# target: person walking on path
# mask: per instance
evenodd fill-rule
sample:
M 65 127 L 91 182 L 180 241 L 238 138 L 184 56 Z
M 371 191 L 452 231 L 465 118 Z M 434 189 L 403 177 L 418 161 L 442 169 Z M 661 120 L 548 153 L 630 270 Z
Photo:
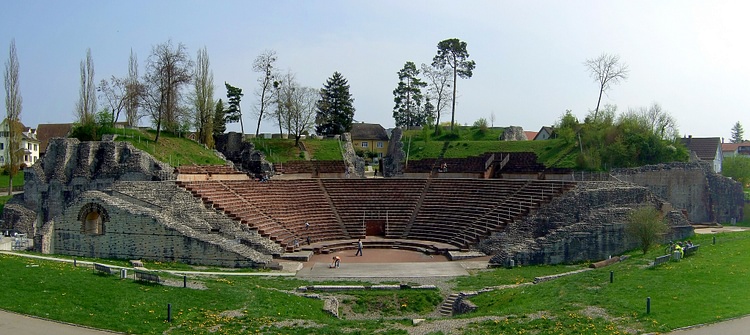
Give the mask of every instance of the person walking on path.
M 363 256 L 363 244 L 361 240 L 362 239 L 358 239 L 357 246 L 357 254 L 356 252 L 355 256 Z

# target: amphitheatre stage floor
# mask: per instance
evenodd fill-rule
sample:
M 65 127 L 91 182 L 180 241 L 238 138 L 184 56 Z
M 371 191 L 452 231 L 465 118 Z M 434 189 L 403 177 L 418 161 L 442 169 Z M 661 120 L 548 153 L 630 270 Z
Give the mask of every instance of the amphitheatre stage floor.
M 450 261 L 443 255 L 429 255 L 414 251 L 387 249 L 365 249 L 363 252 L 364 256 L 355 256 L 356 250 L 348 250 L 327 254 L 314 255 L 311 260 L 302 264 L 302 268 L 297 271 L 297 278 L 412 278 L 435 277 L 453 277 L 469 275 L 468 270 L 473 269 L 486 269 L 490 257 L 484 257 L 462 261 Z M 330 268 L 333 256 L 340 256 L 341 264 L 339 268 Z

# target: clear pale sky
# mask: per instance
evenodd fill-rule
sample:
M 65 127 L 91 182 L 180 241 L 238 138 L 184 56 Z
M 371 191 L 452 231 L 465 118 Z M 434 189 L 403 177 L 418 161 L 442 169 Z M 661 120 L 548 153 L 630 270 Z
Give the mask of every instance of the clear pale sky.
M 91 47 L 97 80 L 126 75 L 130 49 L 137 54 L 142 75 L 152 46 L 169 40 L 186 45 L 193 59 L 198 49 L 207 46 L 216 85 L 215 98 L 225 98 L 224 81 L 244 89 L 245 96 L 242 103 L 246 133 L 253 133 L 257 119 L 253 113 L 258 74 L 252 71 L 252 62 L 263 50 L 272 49 L 278 53 L 277 67 L 293 71 L 301 85 L 319 88 L 337 70 L 348 79 L 356 108 L 355 120 L 392 126 L 393 93 L 398 81 L 396 73 L 408 61 L 430 64 L 440 40 L 456 37 L 468 43 L 469 57 L 477 63 L 472 79 L 458 81 L 457 122 L 471 125 L 476 119 L 496 114 L 495 126 L 517 125 L 532 131 L 554 123 L 568 108 L 582 120 L 596 105 L 598 89 L 582 63 L 603 53 L 617 54 L 630 67 L 629 79 L 612 88 L 602 103 L 616 104 L 621 112 L 657 102 L 677 119 L 681 135 L 730 137 L 731 127 L 740 120 L 750 138 L 750 2 L 738 1 L 410 1 L 32 1 L 3 1 L 0 17 L 0 60 L 7 63 L 10 40 L 15 38 L 19 58 L 21 90 L 23 101 L 22 121 L 33 128 L 40 123 L 71 123 L 80 85 L 79 64 Z M 278 128 L 271 122 L 264 122 L 261 131 L 271 132 Z M 237 123 L 228 129 L 240 130 Z M 4 98 L 0 102 L 5 113 Z

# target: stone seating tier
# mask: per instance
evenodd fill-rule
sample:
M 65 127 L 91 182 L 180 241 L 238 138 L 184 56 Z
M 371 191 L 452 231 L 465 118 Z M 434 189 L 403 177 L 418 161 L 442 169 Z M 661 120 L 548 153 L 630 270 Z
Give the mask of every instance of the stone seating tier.
M 287 251 L 297 251 L 309 241 L 315 242 L 353 238 L 365 235 L 364 222 L 373 220 L 385 222 L 385 237 L 407 239 L 420 239 L 446 243 L 462 248 L 467 248 L 486 236 L 502 230 L 510 223 L 528 214 L 574 186 L 571 182 L 529 180 L 476 179 L 323 179 L 273 180 L 263 183 L 247 180 L 178 182 L 209 206 L 224 213 L 231 218 L 256 229 L 261 235 L 274 241 Z

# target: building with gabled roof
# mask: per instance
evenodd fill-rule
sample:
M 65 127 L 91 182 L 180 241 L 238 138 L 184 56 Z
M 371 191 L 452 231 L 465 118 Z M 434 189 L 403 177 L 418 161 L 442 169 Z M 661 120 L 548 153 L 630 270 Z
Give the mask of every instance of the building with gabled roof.
M 713 171 L 717 173 L 721 172 L 723 157 L 721 138 L 717 137 L 713 137 L 699 138 L 690 136 L 681 139 L 682 144 L 686 146 L 691 153 L 691 160 L 696 158 L 699 160 L 708 162 L 712 164 Z
M 379 159 L 386 155 L 388 146 L 389 138 L 387 132 L 380 124 L 358 123 L 353 123 L 350 133 L 351 134 L 352 144 L 355 150 L 374 153 Z
M 550 126 L 542 126 L 539 131 L 533 138 L 533 140 L 546 140 L 552 138 L 554 130 L 554 128 Z
M 750 157 L 750 141 L 745 141 L 738 143 L 722 143 L 722 148 L 723 156 L 726 157 L 742 156 L 746 156 Z
M 37 130 L 37 136 L 40 142 L 40 155 L 44 155 L 50 139 L 56 137 L 67 138 L 70 134 L 73 128 L 73 123 L 61 123 L 59 124 L 39 124 Z
M 10 148 L 9 145 L 10 141 L 9 137 L 10 131 L 9 123 L 6 117 L 0 124 L 0 166 L 4 166 L 9 160 L 11 152 L 23 150 L 24 154 L 21 164 L 26 166 L 30 166 L 38 160 L 40 156 L 40 143 L 37 137 L 36 129 L 24 126 L 21 122 L 21 130 L 22 128 L 20 148 Z

